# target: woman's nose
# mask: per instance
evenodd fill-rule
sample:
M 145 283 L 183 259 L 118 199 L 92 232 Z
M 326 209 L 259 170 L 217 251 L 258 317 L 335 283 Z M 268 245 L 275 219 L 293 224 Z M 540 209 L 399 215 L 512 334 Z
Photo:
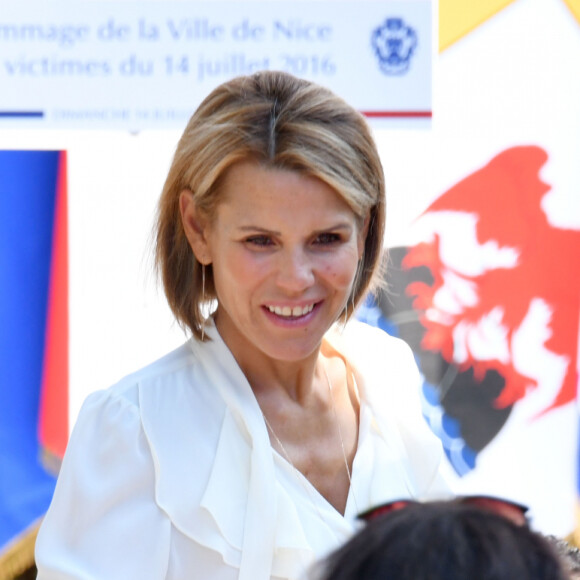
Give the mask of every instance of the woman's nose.
M 314 282 L 314 277 L 313 266 L 310 259 L 303 250 L 293 250 L 286 252 L 281 252 L 279 259 L 277 282 L 280 287 L 289 292 L 301 292 L 310 287 Z

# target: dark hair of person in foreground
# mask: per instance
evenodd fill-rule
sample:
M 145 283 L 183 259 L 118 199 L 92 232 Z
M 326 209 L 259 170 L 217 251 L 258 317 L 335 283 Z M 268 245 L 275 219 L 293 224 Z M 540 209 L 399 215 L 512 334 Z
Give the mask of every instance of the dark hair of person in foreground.
M 580 549 L 566 540 L 549 534 L 546 538 L 559 554 L 563 560 L 570 574 L 570 580 L 580 580 Z
M 555 550 L 546 539 L 526 526 L 519 526 L 502 516 L 479 507 L 453 502 L 434 502 L 422 504 L 415 504 L 373 519 L 347 543 L 328 557 L 319 570 L 317 578 L 324 580 L 454 580 L 565 580 L 569 578 Z

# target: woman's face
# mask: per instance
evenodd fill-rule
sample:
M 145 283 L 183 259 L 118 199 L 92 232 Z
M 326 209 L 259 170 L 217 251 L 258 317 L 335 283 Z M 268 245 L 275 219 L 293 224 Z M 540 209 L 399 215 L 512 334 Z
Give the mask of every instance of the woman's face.
M 316 352 L 324 334 L 335 321 L 347 302 L 363 250 L 366 227 L 360 228 L 353 212 L 331 188 L 320 180 L 292 171 L 269 169 L 252 162 L 244 162 L 235 165 L 229 170 L 220 189 L 220 200 L 214 220 L 199 225 L 203 256 L 196 252 L 199 261 L 212 264 L 218 303 L 216 322 L 220 334 L 237 358 L 257 355 L 256 349 L 271 359 L 289 361 L 301 360 Z M 187 207 L 183 213 L 187 230 L 188 214 Z M 196 212 L 191 201 L 190 211 Z

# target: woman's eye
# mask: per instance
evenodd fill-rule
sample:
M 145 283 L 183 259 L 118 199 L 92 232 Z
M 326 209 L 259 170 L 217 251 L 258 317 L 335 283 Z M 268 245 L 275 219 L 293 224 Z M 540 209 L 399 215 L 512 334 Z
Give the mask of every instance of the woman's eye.
M 272 244 L 272 240 L 268 236 L 262 235 L 255 235 L 257 236 L 252 236 L 246 239 L 246 243 L 254 246 L 261 247 L 266 247 Z
M 322 245 L 331 245 L 340 242 L 341 238 L 339 234 L 333 233 L 324 233 L 317 236 L 315 240 L 315 244 Z

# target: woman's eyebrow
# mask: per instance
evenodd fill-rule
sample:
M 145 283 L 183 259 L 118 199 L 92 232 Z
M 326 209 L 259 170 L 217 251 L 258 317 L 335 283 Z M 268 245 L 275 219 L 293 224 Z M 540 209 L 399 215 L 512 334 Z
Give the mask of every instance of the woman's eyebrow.
M 280 231 L 268 229 L 258 225 L 247 224 L 249 225 L 241 225 L 237 227 L 237 230 L 241 232 L 247 232 L 268 234 L 278 236 L 282 235 Z M 314 235 L 331 231 L 343 230 L 350 231 L 353 229 L 352 224 L 348 222 L 339 222 L 335 224 L 314 230 L 312 233 Z
M 353 228 L 352 224 L 348 222 L 339 222 L 339 223 L 322 228 L 318 229 L 313 232 L 314 234 L 327 232 L 340 230 L 344 230 L 351 231 Z
M 264 228 L 264 227 L 252 225 L 247 225 L 239 226 L 237 229 L 242 232 L 255 232 L 274 235 L 281 235 L 281 233 L 277 231 Z

